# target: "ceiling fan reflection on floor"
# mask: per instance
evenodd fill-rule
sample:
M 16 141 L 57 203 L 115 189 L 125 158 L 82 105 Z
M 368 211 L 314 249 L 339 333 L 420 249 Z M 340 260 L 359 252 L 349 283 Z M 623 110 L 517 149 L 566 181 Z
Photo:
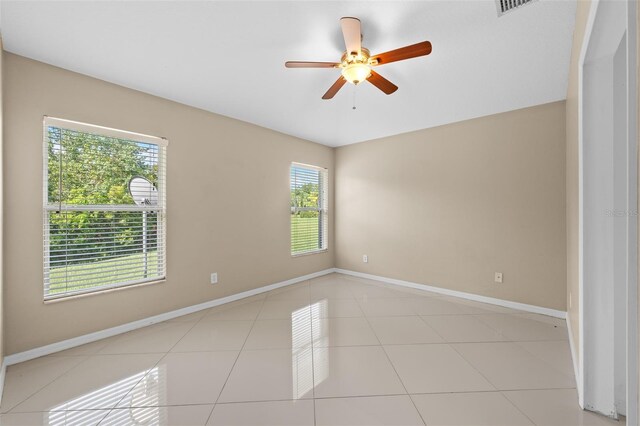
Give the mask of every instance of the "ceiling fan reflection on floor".
M 324 62 L 286 61 L 285 68 L 334 68 L 341 69 L 341 75 L 323 96 L 322 99 L 332 99 L 346 82 L 356 85 L 366 80 L 388 95 L 393 93 L 399 88 L 394 84 L 376 72 L 371 68 L 389 63 L 413 58 L 430 54 L 433 48 L 429 41 L 425 41 L 376 55 L 371 55 L 369 50 L 362 46 L 361 24 L 359 18 L 349 17 L 343 17 L 340 21 L 346 47 L 340 62 Z

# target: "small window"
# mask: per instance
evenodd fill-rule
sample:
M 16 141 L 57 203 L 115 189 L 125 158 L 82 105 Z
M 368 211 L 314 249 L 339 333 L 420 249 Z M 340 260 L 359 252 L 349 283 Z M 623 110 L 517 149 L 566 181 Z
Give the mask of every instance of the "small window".
M 165 139 L 64 120 L 44 117 L 44 299 L 47 300 L 147 282 L 163 280 L 165 276 L 166 230 L 165 167 L 167 143 Z
M 328 228 L 327 213 L 328 205 L 327 201 L 328 179 L 328 174 L 326 169 L 314 166 L 292 163 L 290 171 L 291 243 L 291 255 L 298 255 L 319 252 L 327 249 L 327 240 Z

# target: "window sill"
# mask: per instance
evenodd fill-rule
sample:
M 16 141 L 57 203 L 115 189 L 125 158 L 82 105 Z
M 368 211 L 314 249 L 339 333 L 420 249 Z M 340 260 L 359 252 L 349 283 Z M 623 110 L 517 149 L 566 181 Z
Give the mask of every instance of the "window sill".
M 118 291 L 136 288 L 149 286 L 164 283 L 166 282 L 166 278 L 163 279 L 124 286 L 119 287 L 115 287 L 91 292 L 82 293 L 45 300 L 43 300 L 44 305 L 58 303 L 66 301 L 74 300 L 87 297 L 95 296 Z
M 307 252 L 296 254 L 291 254 L 291 258 L 302 257 L 317 254 L 325 253 L 328 252 L 328 249 L 321 249 L 323 250 L 319 250 Z

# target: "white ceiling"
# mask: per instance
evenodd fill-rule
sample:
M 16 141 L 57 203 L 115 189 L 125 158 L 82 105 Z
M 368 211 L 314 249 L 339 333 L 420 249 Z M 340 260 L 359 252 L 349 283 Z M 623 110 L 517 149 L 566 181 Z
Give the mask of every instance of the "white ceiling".
M 565 99 L 576 2 L 561 0 L 540 0 L 498 18 L 494 0 L 361 2 L 315 1 L 268 2 L 264 1 L 195 2 L 179 1 L 71 1 L 3 1 L 0 26 L 6 50 L 50 64 L 330 146 L 338 146 L 530 106 Z M 375 70 L 399 86 L 398 91 L 388 97 L 370 84 L 344 87 L 333 100 L 325 101 L 320 98 L 338 77 L 338 69 L 284 69 L 285 60 L 338 61 L 344 48 L 338 19 L 343 16 L 356 16 L 362 20 L 363 44 L 375 54 L 428 39 L 433 45 L 432 55 L 381 66 Z M 357 109 L 351 110 L 355 88 Z

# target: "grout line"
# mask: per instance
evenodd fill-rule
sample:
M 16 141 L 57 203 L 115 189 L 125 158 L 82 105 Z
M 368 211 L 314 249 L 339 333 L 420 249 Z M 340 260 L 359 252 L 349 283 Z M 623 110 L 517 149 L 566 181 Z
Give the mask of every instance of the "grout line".
M 460 391 L 456 392 L 433 392 L 429 393 L 421 392 L 417 392 L 409 394 L 398 393 L 367 395 L 333 396 L 328 396 L 311 398 L 291 399 L 255 400 L 221 402 L 214 405 L 225 405 L 256 403 L 283 402 L 342 399 L 365 398 L 388 397 L 406 396 L 437 395 L 472 394 L 477 393 L 499 393 L 503 394 L 506 392 L 535 392 L 571 390 L 576 391 L 575 387 L 562 387 L 558 388 L 545 388 L 523 389 L 485 390 Z M 183 407 L 213 405 L 212 403 L 196 403 L 192 404 L 181 404 L 169 405 L 165 404 L 155 405 L 138 405 L 124 408 L 116 408 L 116 410 L 120 410 L 128 408 L 143 408 L 166 407 Z M 109 409 L 101 408 L 89 408 L 87 409 L 57 410 L 52 412 L 60 413 L 65 412 L 100 411 L 110 411 Z M 52 411 L 28 411 L 16 413 L 3 413 L 7 414 L 47 413 Z
M 368 318 L 365 314 L 365 319 L 371 330 L 378 341 L 390 365 L 394 371 L 399 381 L 402 385 L 406 395 L 408 395 L 411 402 L 423 423 L 426 426 L 427 424 L 425 420 L 415 404 L 408 391 L 404 383 L 395 366 L 389 356 L 384 346 L 381 342 L 379 337 L 371 323 Z
M 512 401 L 505 395 L 504 391 L 500 391 L 500 393 L 504 399 L 506 399 L 511 405 L 534 425 L 537 425 L 537 423 L 536 423 L 522 410 Z
M 217 405 L 220 398 L 235 367 L 240 356 L 243 351 L 249 336 L 250 336 L 255 324 L 259 317 L 264 307 L 264 305 L 267 299 L 267 295 L 271 292 L 265 292 L 265 297 L 261 299 L 261 304 L 260 308 L 256 314 L 255 318 L 253 320 L 251 327 L 248 332 L 232 366 L 218 395 L 215 402 L 211 412 L 205 424 L 209 424 L 208 423 L 215 409 L 215 405 Z
M 471 345 L 488 344 L 531 343 L 558 343 L 566 341 L 563 341 L 544 340 L 546 341 L 500 341 L 478 342 L 445 342 L 415 343 L 398 343 L 376 344 L 353 344 L 341 345 L 319 346 L 313 346 L 317 349 L 357 347 L 401 346 L 425 346 L 430 345 L 434 346 L 441 345 Z M 287 346 L 281 346 L 265 348 L 244 348 L 242 352 L 257 352 L 288 349 L 301 349 L 305 347 L 304 345 L 295 347 Z M 175 354 L 198 353 L 232 352 L 237 352 L 237 349 L 225 349 L 223 350 L 189 351 L 182 351 L 170 352 Z M 124 355 L 122 354 L 105 354 L 100 356 L 120 355 Z M 322 320 L 330 319 L 337 319 L 335 318 L 322 318 Z M 152 353 L 143 353 L 146 354 L 154 354 Z
M 108 411 L 106 415 L 98 422 L 98 426 L 107 418 L 130 393 L 146 378 L 153 368 L 157 367 L 158 365 L 172 350 L 202 319 L 204 316 L 194 322 L 192 326 L 171 346 L 168 351 L 164 352 L 163 354 L 153 366 L 148 369 L 141 379 L 137 382 L 115 403 L 113 407 L 107 409 Z M 115 341 L 117 341 L 131 332 L 129 332 L 118 336 Z M 149 326 L 138 329 L 141 330 L 148 329 Z M 172 322 L 165 322 L 158 323 L 158 324 L 167 323 L 174 323 Z M 119 355 L 127 355 L 125 354 L 116 354 Z
M 117 409 L 118 405 L 146 378 L 150 371 L 152 369 L 158 365 L 166 356 L 170 354 L 172 349 L 176 347 L 184 338 L 187 334 L 193 330 L 199 323 L 203 321 L 207 314 L 205 314 L 192 323 L 194 324 L 188 329 L 184 335 L 177 340 L 175 344 L 171 346 L 167 352 L 163 352 L 163 355 L 136 384 L 119 399 L 115 406 L 111 408 L 107 414 L 98 424 L 99 425 L 110 415 L 112 411 Z M 157 324 L 167 323 L 174 324 L 188 323 L 190 321 L 174 321 L 168 320 Z M 175 352 L 178 353 L 220 352 L 231 352 L 234 350 L 228 350 L 224 351 L 202 351 L 180 352 Z M 118 336 L 118 340 L 122 336 L 132 332 L 128 332 Z M 253 302 L 248 301 L 241 303 L 239 305 Z M 232 309 L 234 306 L 227 306 L 226 309 Z M 115 355 L 124 355 L 122 354 L 112 354 Z M 149 327 L 149 326 L 141 328 L 143 329 Z M 266 298 L 262 298 L 263 302 Z M 200 404 L 203 405 L 210 405 L 208 404 Z
M 460 356 L 460 358 L 481 376 L 492 386 L 493 386 L 496 391 L 498 391 L 498 389 L 494 383 L 487 377 L 477 368 L 459 352 L 453 344 L 449 346 Z M 503 342 L 496 342 L 499 343 L 505 343 Z
M 439 333 L 435 328 L 436 327 L 431 326 L 422 316 L 418 315 L 418 316 L 423 323 L 428 327 L 438 336 L 442 339 L 443 343 L 451 344 L 450 343 L 452 342 L 447 341 L 444 337 L 444 336 Z
M 315 380 L 315 363 L 314 354 L 315 350 L 314 340 L 315 342 L 314 335 L 314 319 L 311 310 L 311 304 L 309 307 L 309 314 L 311 334 L 310 339 L 311 362 L 312 382 L 313 409 L 314 426 L 316 426 L 317 421 L 316 417 L 315 390 L 316 385 Z M 323 319 L 318 317 L 319 321 Z
M 44 385 L 26 397 L 15 404 L 5 412 L 1 414 L 7 414 L 11 412 L 15 408 L 26 401 L 33 396 L 48 386 L 55 381 L 76 368 L 88 360 L 92 355 L 86 355 L 82 356 L 75 356 L 79 358 L 84 357 L 86 358 L 55 377 Z M 5 375 L 5 382 L 7 378 Z M 3 390 L 6 392 L 6 388 Z M 8 365 L 7 369 L 10 367 Z

